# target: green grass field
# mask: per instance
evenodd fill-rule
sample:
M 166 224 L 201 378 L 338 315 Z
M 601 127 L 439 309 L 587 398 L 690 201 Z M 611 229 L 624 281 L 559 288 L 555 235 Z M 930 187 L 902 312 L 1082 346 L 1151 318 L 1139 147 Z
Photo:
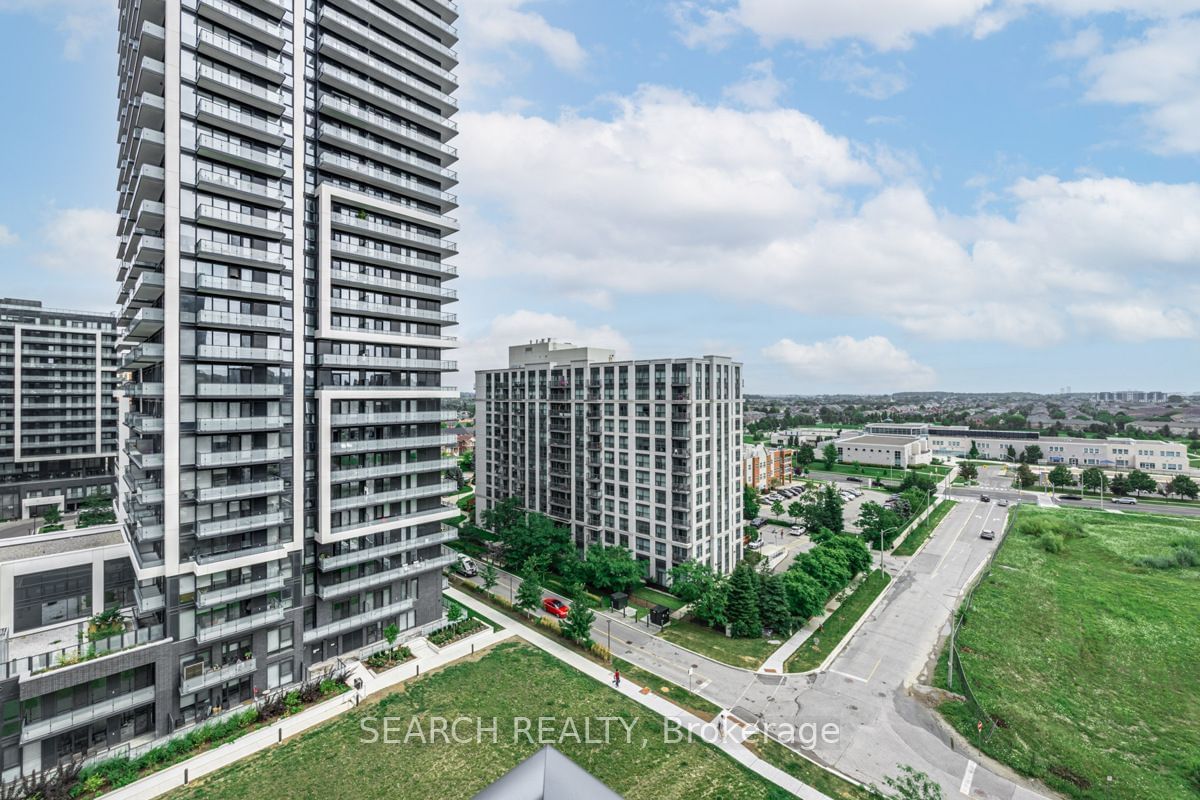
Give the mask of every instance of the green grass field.
M 643 585 L 637 587 L 632 590 L 632 596 L 642 601 L 654 604 L 660 604 L 674 611 L 678 610 L 687 604 L 680 598 L 675 596 Z
M 886 587 L 891 579 L 887 573 L 873 570 L 847 599 L 838 606 L 823 623 L 823 629 L 819 636 L 811 637 L 785 662 L 785 672 L 801 672 L 817 668 L 857 622 L 870 605 Z
M 1085 538 L 1067 538 L 1061 553 L 1049 554 L 1034 535 L 1010 534 L 978 589 L 958 642 L 975 694 L 1000 727 L 982 748 L 989 754 L 1073 798 L 1195 800 L 1200 790 L 1200 567 L 1157 570 L 1136 566 L 1140 556 L 1167 554 L 1175 541 L 1200 541 L 1200 520 L 1139 514 L 1112 515 L 1096 511 L 1052 511 L 1021 505 L 1017 522 L 1061 519 L 1081 523 Z M 951 702 L 942 705 L 942 713 L 974 742 L 976 720 L 963 703 Z M 945 687 L 945 654 L 937 681 Z
M 957 503 L 952 500 L 944 500 L 932 513 L 928 518 L 920 523 L 893 551 L 893 555 L 902 556 L 912 556 Z
M 686 621 L 675 621 L 662 630 L 662 638 L 726 664 L 756 670 L 779 645 L 773 645 L 765 638 L 750 639 L 726 637 L 723 633 L 709 627 Z
M 949 467 L 933 465 L 924 466 L 915 470 L 908 470 L 900 468 L 892 468 L 864 465 L 856 466 L 852 464 L 836 463 L 830 468 L 825 468 L 824 464 L 817 462 L 811 468 L 820 471 L 894 479 L 898 481 L 902 480 L 907 472 L 911 471 L 940 478 L 951 472 Z
M 554 746 L 627 799 L 667 800 L 691 798 L 755 798 L 781 800 L 789 796 L 700 741 L 666 743 L 663 719 L 529 645 L 505 642 L 485 654 L 408 682 L 385 697 L 169 795 L 174 800 L 231 800 L 252 797 L 276 797 L 297 800 L 421 800 L 428 798 L 469 798 L 539 749 L 537 717 L 554 718 L 553 737 L 557 740 L 569 716 L 582 732 L 585 718 L 593 719 L 592 738 L 600 738 L 599 717 L 612 717 L 635 723 L 628 744 L 621 724 L 612 722 L 610 744 L 579 743 L 569 737 Z M 477 726 L 470 724 L 470 743 L 403 741 L 411 719 L 420 718 L 427 735 L 432 717 L 483 719 L 488 726 L 497 718 L 497 742 L 487 733 L 483 745 L 473 741 Z M 518 716 L 532 719 L 533 743 L 519 735 L 514 743 L 512 719 Z M 396 718 L 392 743 L 382 739 L 382 717 Z M 378 742 L 364 743 L 363 718 L 376 718 L 366 726 L 381 733 Z
M 788 747 L 773 740 L 764 738 L 760 735 L 756 735 L 746 742 L 747 747 L 764 760 L 835 800 L 879 800 L 879 796 L 824 769 Z

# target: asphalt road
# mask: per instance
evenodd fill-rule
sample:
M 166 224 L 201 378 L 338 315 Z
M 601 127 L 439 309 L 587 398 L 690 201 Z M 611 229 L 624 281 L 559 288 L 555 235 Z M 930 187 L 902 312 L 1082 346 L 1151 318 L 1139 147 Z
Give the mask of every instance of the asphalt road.
M 838 733 L 828 741 L 818 740 L 807 754 L 865 783 L 882 784 L 885 777 L 896 774 L 900 765 L 910 765 L 937 780 L 949 797 L 1027 800 L 1043 797 L 1020 778 L 975 762 L 969 754 L 956 750 L 932 711 L 908 695 L 907 687 L 921 679 L 963 591 L 997 543 L 980 539 L 982 529 L 1002 529 L 1007 509 L 968 500 L 949 512 L 920 553 L 908 560 L 889 559 L 888 569 L 896 579 L 883 600 L 825 671 L 801 675 L 760 674 L 718 663 L 657 638 L 650 629 L 604 613 L 597 614 L 593 639 L 609 646 L 615 655 L 700 694 L 752 724 L 768 724 L 776 733 L 835 725 Z M 518 579 L 506 575 L 494 591 L 502 595 L 514 590 Z

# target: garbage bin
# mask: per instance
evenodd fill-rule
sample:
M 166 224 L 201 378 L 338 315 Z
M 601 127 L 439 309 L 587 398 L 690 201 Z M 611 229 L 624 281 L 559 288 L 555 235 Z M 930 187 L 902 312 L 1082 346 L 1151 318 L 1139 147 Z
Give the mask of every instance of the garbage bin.
M 655 605 L 650 612 L 650 621 L 654 624 L 660 626 L 666 625 L 670 617 L 670 609 L 663 605 Z
M 610 595 L 610 602 L 612 610 L 623 610 L 628 604 L 628 594 L 621 592 L 615 592 Z

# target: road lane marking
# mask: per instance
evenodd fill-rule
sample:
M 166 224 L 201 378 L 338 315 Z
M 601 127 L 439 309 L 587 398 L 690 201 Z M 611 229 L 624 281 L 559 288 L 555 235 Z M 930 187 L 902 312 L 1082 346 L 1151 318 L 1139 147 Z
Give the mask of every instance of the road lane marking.
M 865 683 L 867 683 L 869 679 L 853 675 L 837 670 L 831 668 L 828 671 L 846 678 Z
M 960 786 L 960 793 L 964 795 L 969 796 L 975 772 L 977 768 L 977 763 L 973 761 L 969 761 Z
M 881 656 L 875 664 L 865 680 L 865 682 L 869 682 L 877 670 L 881 663 L 882 660 Z

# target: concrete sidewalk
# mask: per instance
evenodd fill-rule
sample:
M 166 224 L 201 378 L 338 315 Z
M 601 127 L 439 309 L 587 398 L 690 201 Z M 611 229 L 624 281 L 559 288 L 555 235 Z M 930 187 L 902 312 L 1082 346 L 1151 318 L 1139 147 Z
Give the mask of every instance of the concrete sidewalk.
M 719 749 L 728 756 L 774 784 L 805 800 L 832 800 L 827 796 L 754 755 L 743 743 L 746 737 L 758 732 L 756 727 L 746 727 L 731 721 L 727 710 L 723 710 L 721 729 L 662 698 L 623 678 L 617 691 L 631 700 L 668 719 Z M 612 686 L 612 673 L 569 647 L 522 625 L 513 623 L 511 630 L 515 631 L 515 635 L 572 667 L 600 682 Z M 466 593 L 452 587 L 445 592 L 458 602 L 482 614 L 496 616 L 496 612 L 488 605 Z

